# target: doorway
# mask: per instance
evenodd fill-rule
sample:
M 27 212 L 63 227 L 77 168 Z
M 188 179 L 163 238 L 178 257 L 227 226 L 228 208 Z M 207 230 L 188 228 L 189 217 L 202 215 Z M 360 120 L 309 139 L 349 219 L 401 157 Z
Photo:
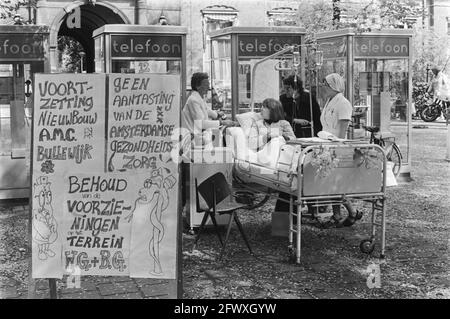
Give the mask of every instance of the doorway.
M 91 36 L 94 30 L 106 24 L 125 24 L 129 22 L 123 13 L 109 5 L 98 3 L 96 5 L 88 4 L 84 4 L 80 6 L 81 28 L 69 28 L 67 25 L 67 20 L 69 13 L 64 12 L 60 19 L 54 21 L 58 21 L 57 36 L 51 36 L 51 44 L 58 52 L 51 63 L 57 65 L 56 69 L 53 65 L 52 69 L 61 72 L 82 72 L 91 73 L 95 72 L 94 55 L 94 41 Z

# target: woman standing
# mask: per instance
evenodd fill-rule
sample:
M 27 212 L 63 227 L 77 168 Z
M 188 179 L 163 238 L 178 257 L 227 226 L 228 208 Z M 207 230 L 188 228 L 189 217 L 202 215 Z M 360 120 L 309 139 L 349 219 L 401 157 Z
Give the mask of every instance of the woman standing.
M 347 129 L 352 117 L 352 104 L 344 97 L 343 93 L 345 90 L 345 81 L 338 73 L 333 73 L 326 76 L 320 88 L 325 101 L 326 101 L 320 119 L 322 126 L 322 130 L 330 133 L 339 138 L 346 138 Z
M 339 138 L 346 138 L 347 129 L 351 120 L 352 112 L 352 104 L 345 98 L 343 94 L 345 90 L 345 81 L 338 73 L 333 73 L 326 76 L 320 87 L 322 96 L 326 102 L 321 115 L 321 121 L 324 131 L 328 132 Z M 349 213 L 348 217 L 343 219 L 340 211 L 341 205 L 333 205 L 333 215 L 330 221 L 322 225 L 326 228 L 335 227 L 350 226 L 354 224 L 356 220 L 360 219 L 362 217 L 362 213 L 355 211 L 349 201 L 343 203 Z

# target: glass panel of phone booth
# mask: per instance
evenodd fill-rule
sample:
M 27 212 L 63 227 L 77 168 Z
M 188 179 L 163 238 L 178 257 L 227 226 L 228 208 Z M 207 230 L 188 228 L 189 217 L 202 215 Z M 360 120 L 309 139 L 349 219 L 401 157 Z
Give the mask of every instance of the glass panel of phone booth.
M 231 82 L 231 36 L 225 36 L 223 37 L 216 38 L 211 41 L 211 86 L 214 90 L 215 94 L 217 94 L 217 99 L 226 113 L 231 113 L 232 105 Z
M 10 156 L 16 158 L 25 157 L 24 153 L 27 141 L 31 138 L 31 121 L 31 104 L 32 100 L 31 93 L 32 84 L 26 85 L 25 81 L 32 80 L 32 74 L 38 72 L 43 72 L 43 64 L 40 62 L 33 62 L 29 63 L 4 63 L 0 64 L 0 156 Z
M 104 38 L 105 37 L 101 36 L 94 39 L 94 43 L 95 51 L 94 49 L 95 55 L 95 71 L 96 73 L 100 73 L 104 72 L 105 59 L 104 42 Z
M 343 58 L 339 58 L 341 59 L 325 60 L 324 59 L 323 64 L 319 72 L 319 81 L 324 79 L 326 75 L 333 73 L 337 73 L 345 78 L 346 76 L 347 64 L 345 59 Z
M 341 75 L 344 79 L 347 84 L 346 74 L 347 66 L 346 58 L 337 58 L 335 59 L 324 59 L 323 64 L 320 69 L 318 73 L 318 83 L 322 83 L 326 76 L 332 73 L 336 73 Z M 322 110 L 326 102 L 322 96 L 320 88 L 320 84 L 318 90 L 318 95 L 317 100 Z M 311 78 L 311 73 L 307 71 L 306 77 L 307 83 L 311 83 L 310 81 L 315 81 L 315 79 Z M 348 98 L 348 92 L 344 91 L 344 95 Z M 315 89 L 314 82 L 312 82 L 313 90 Z M 315 90 L 312 92 L 316 94 Z M 306 88 L 309 89 L 309 86 Z
M 270 59 L 259 64 L 255 70 L 254 83 L 253 87 L 255 96 L 253 100 L 254 104 L 254 111 L 258 112 L 262 105 L 263 100 L 267 98 L 273 98 L 278 100 L 280 95 L 283 90 L 282 81 L 283 77 L 291 74 L 293 69 L 292 62 L 287 59 Z M 253 67 L 260 59 L 250 59 L 240 58 L 238 62 L 238 86 L 239 98 L 238 96 L 239 106 L 238 113 L 244 113 L 250 111 L 251 94 L 252 84 L 251 85 L 252 78 L 251 71 Z M 282 70 L 277 70 L 281 66 Z M 283 69 L 290 69 L 289 71 Z
M 136 60 L 131 60 L 113 59 L 112 62 L 112 73 L 135 73 L 137 74 L 141 73 L 162 74 L 181 74 L 181 60 L 156 59 Z
M 408 101 L 408 59 L 358 59 L 354 61 L 354 106 L 360 111 L 359 125 L 370 125 L 379 126 L 382 133 L 391 133 L 395 137 L 395 141 L 400 148 L 403 157 L 403 161 L 408 161 L 407 156 L 407 144 L 408 140 L 407 129 L 407 121 L 408 113 L 407 109 Z M 361 134 L 364 130 L 360 127 L 355 127 L 355 137 Z

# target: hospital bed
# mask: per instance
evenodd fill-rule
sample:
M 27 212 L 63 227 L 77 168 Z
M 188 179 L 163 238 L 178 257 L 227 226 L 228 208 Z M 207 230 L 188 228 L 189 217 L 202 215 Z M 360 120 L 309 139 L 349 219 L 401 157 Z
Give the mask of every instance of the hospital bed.
M 290 256 L 295 262 L 300 263 L 301 253 L 301 228 L 302 224 L 301 211 L 310 206 L 319 207 L 345 203 L 347 200 L 367 202 L 371 204 L 371 236 L 361 241 L 360 246 L 361 251 L 369 254 L 373 252 L 375 245 L 377 229 L 379 228 L 381 235 L 381 258 L 385 258 L 385 210 L 386 198 L 385 194 L 386 182 L 386 157 L 382 148 L 376 145 L 365 142 L 348 140 L 332 141 L 315 138 L 293 140 L 286 143 L 281 142 L 275 143 L 264 153 L 250 151 L 246 145 L 248 133 L 242 128 L 236 127 L 227 129 L 226 141 L 228 147 L 232 148 L 234 174 L 242 186 L 253 189 L 250 185 L 265 186 L 268 193 L 275 191 L 290 194 L 289 225 L 289 250 Z M 296 204 L 298 214 L 293 211 Z M 264 189 L 259 186 L 258 190 Z

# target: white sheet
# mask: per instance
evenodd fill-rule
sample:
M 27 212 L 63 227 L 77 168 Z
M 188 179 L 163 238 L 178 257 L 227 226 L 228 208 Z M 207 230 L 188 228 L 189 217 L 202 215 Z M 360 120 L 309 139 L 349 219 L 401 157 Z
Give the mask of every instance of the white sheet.
M 237 159 L 259 164 L 269 168 L 275 169 L 277 165 L 281 147 L 286 144 L 286 143 L 283 137 L 278 137 L 273 139 L 263 147 L 260 151 L 256 152 L 249 149 L 248 144 L 248 139 L 242 128 L 238 127 L 227 128 L 227 146 L 231 148 L 232 150 L 233 157 Z

